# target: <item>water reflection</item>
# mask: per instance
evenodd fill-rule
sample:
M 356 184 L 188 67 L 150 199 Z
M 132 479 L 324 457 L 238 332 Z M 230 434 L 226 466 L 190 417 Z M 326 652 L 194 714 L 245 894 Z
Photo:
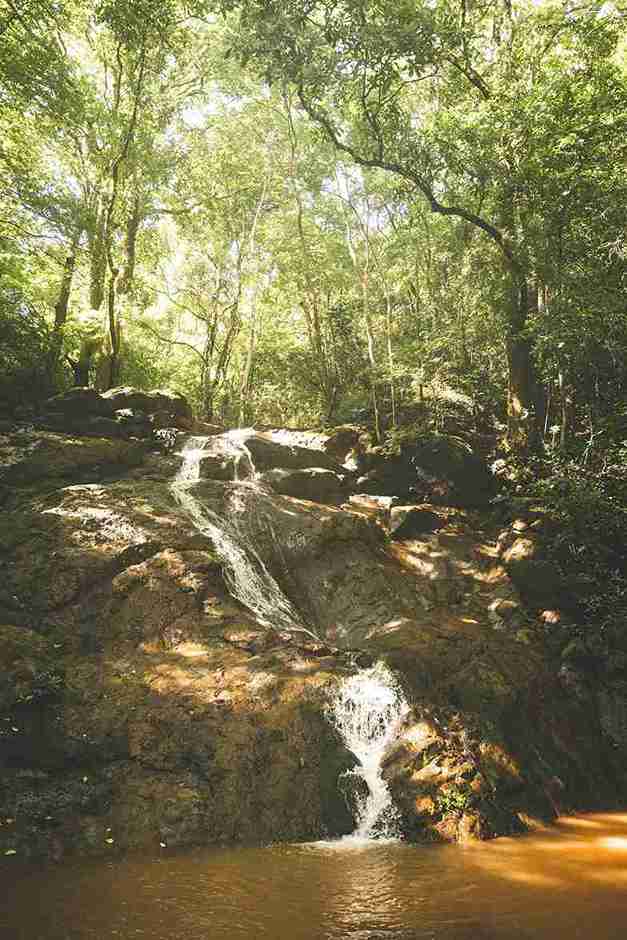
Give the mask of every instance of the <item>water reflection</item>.
M 461 848 L 412 846 L 399 843 L 339 844 L 318 843 L 302 846 L 274 846 L 263 849 L 213 850 L 104 862 L 82 862 L 63 867 L 32 868 L 5 864 L 1 871 L 4 903 L 0 915 L 0 936 L 18 940 L 252 940 L 507 940 L 572 940 L 576 938 L 608 940 L 624 936 L 627 911 L 627 815 L 570 818 L 532 835 Z

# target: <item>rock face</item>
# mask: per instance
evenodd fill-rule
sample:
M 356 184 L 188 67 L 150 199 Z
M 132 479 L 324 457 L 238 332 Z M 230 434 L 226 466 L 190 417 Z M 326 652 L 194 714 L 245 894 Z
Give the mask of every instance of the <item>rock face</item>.
M 607 752 L 598 746 L 599 739 L 581 732 L 595 703 L 571 698 L 549 667 L 537 642 L 528 644 L 488 632 L 478 624 L 467 624 L 461 637 L 458 624 L 447 617 L 429 622 L 398 621 L 381 627 L 370 644 L 388 664 L 404 676 L 415 706 L 386 761 L 385 776 L 403 816 L 405 833 L 411 838 L 439 841 L 459 841 L 524 830 L 528 818 L 547 819 L 582 804 L 613 805 L 619 792 L 607 773 Z
M 549 818 L 559 811 L 611 805 L 625 795 L 622 717 L 613 698 L 602 705 L 603 735 L 594 691 L 572 694 L 543 645 L 542 632 L 524 613 L 493 542 L 481 534 L 476 517 L 453 507 L 418 506 L 421 524 L 390 543 L 385 533 L 395 509 L 393 499 L 362 497 L 340 506 L 301 498 L 305 482 L 336 479 L 321 450 L 248 434 L 243 442 L 266 477 L 301 486 L 297 499 L 245 475 L 241 436 L 219 442 L 200 462 L 201 480 L 177 495 L 171 484 L 182 458 L 150 453 L 134 442 L 67 437 L 39 432 L 3 442 L 5 508 L 0 540 L 0 860 L 8 850 L 22 857 L 108 852 L 111 838 L 119 850 L 175 845 L 315 839 L 350 832 L 354 827 L 354 802 L 342 774 L 356 763 L 325 716 L 331 692 L 358 666 L 382 658 L 398 673 L 412 709 L 385 761 L 385 773 L 408 839 L 480 838 L 521 829 L 528 817 Z M 271 579 L 295 618 L 260 616 L 240 598 L 232 569 L 244 559 L 252 572 Z M 511 618 L 493 605 L 519 605 Z

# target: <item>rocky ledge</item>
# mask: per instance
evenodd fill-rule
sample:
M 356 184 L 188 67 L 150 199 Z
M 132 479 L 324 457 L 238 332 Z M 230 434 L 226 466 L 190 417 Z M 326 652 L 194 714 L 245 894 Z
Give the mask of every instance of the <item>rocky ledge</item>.
M 383 659 L 398 673 L 412 708 L 385 759 L 385 774 L 408 839 L 433 841 L 491 837 L 573 810 L 615 806 L 624 800 L 624 751 L 602 726 L 598 695 L 593 688 L 572 689 L 547 651 L 545 627 L 517 591 L 515 540 L 498 543 L 478 512 L 493 490 L 485 467 L 459 442 L 431 438 L 388 458 L 370 448 L 360 428 L 342 428 L 328 434 L 290 436 L 288 432 L 217 434 L 207 442 L 192 497 L 250 553 L 251 564 L 263 567 L 299 617 L 294 627 L 260 617 L 242 602 L 212 531 L 197 527 L 171 488 L 181 456 L 153 451 L 146 441 L 18 429 L 0 437 L 0 486 L 4 508 L 0 539 L 0 856 L 49 856 L 204 843 L 306 840 L 351 832 L 356 813 L 340 777 L 356 763 L 325 716 L 326 705 L 336 686 L 359 665 Z

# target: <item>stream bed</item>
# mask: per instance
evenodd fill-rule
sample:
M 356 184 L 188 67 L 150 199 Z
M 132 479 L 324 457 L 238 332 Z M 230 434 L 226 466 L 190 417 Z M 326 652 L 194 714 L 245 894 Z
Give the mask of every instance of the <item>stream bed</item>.
M 0 872 L 0 936 L 5 940 L 232 940 L 266 938 L 273 940 L 478 940 L 590 938 L 608 940 L 627 935 L 627 814 L 597 814 L 563 819 L 555 826 L 515 839 L 506 838 L 467 846 L 419 846 L 390 841 L 355 841 L 177 852 L 165 848 L 159 856 L 90 861 L 83 859 L 52 866 L 24 865 L 18 858 L 4 859 Z

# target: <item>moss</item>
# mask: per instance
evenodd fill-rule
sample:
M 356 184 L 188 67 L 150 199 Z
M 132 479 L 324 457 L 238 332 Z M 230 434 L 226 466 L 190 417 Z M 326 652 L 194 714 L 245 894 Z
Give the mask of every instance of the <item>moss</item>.
M 435 803 L 438 812 L 443 815 L 454 813 L 460 815 L 465 811 L 471 799 L 471 794 L 467 791 L 455 785 L 448 785 L 442 788 L 436 796 Z

